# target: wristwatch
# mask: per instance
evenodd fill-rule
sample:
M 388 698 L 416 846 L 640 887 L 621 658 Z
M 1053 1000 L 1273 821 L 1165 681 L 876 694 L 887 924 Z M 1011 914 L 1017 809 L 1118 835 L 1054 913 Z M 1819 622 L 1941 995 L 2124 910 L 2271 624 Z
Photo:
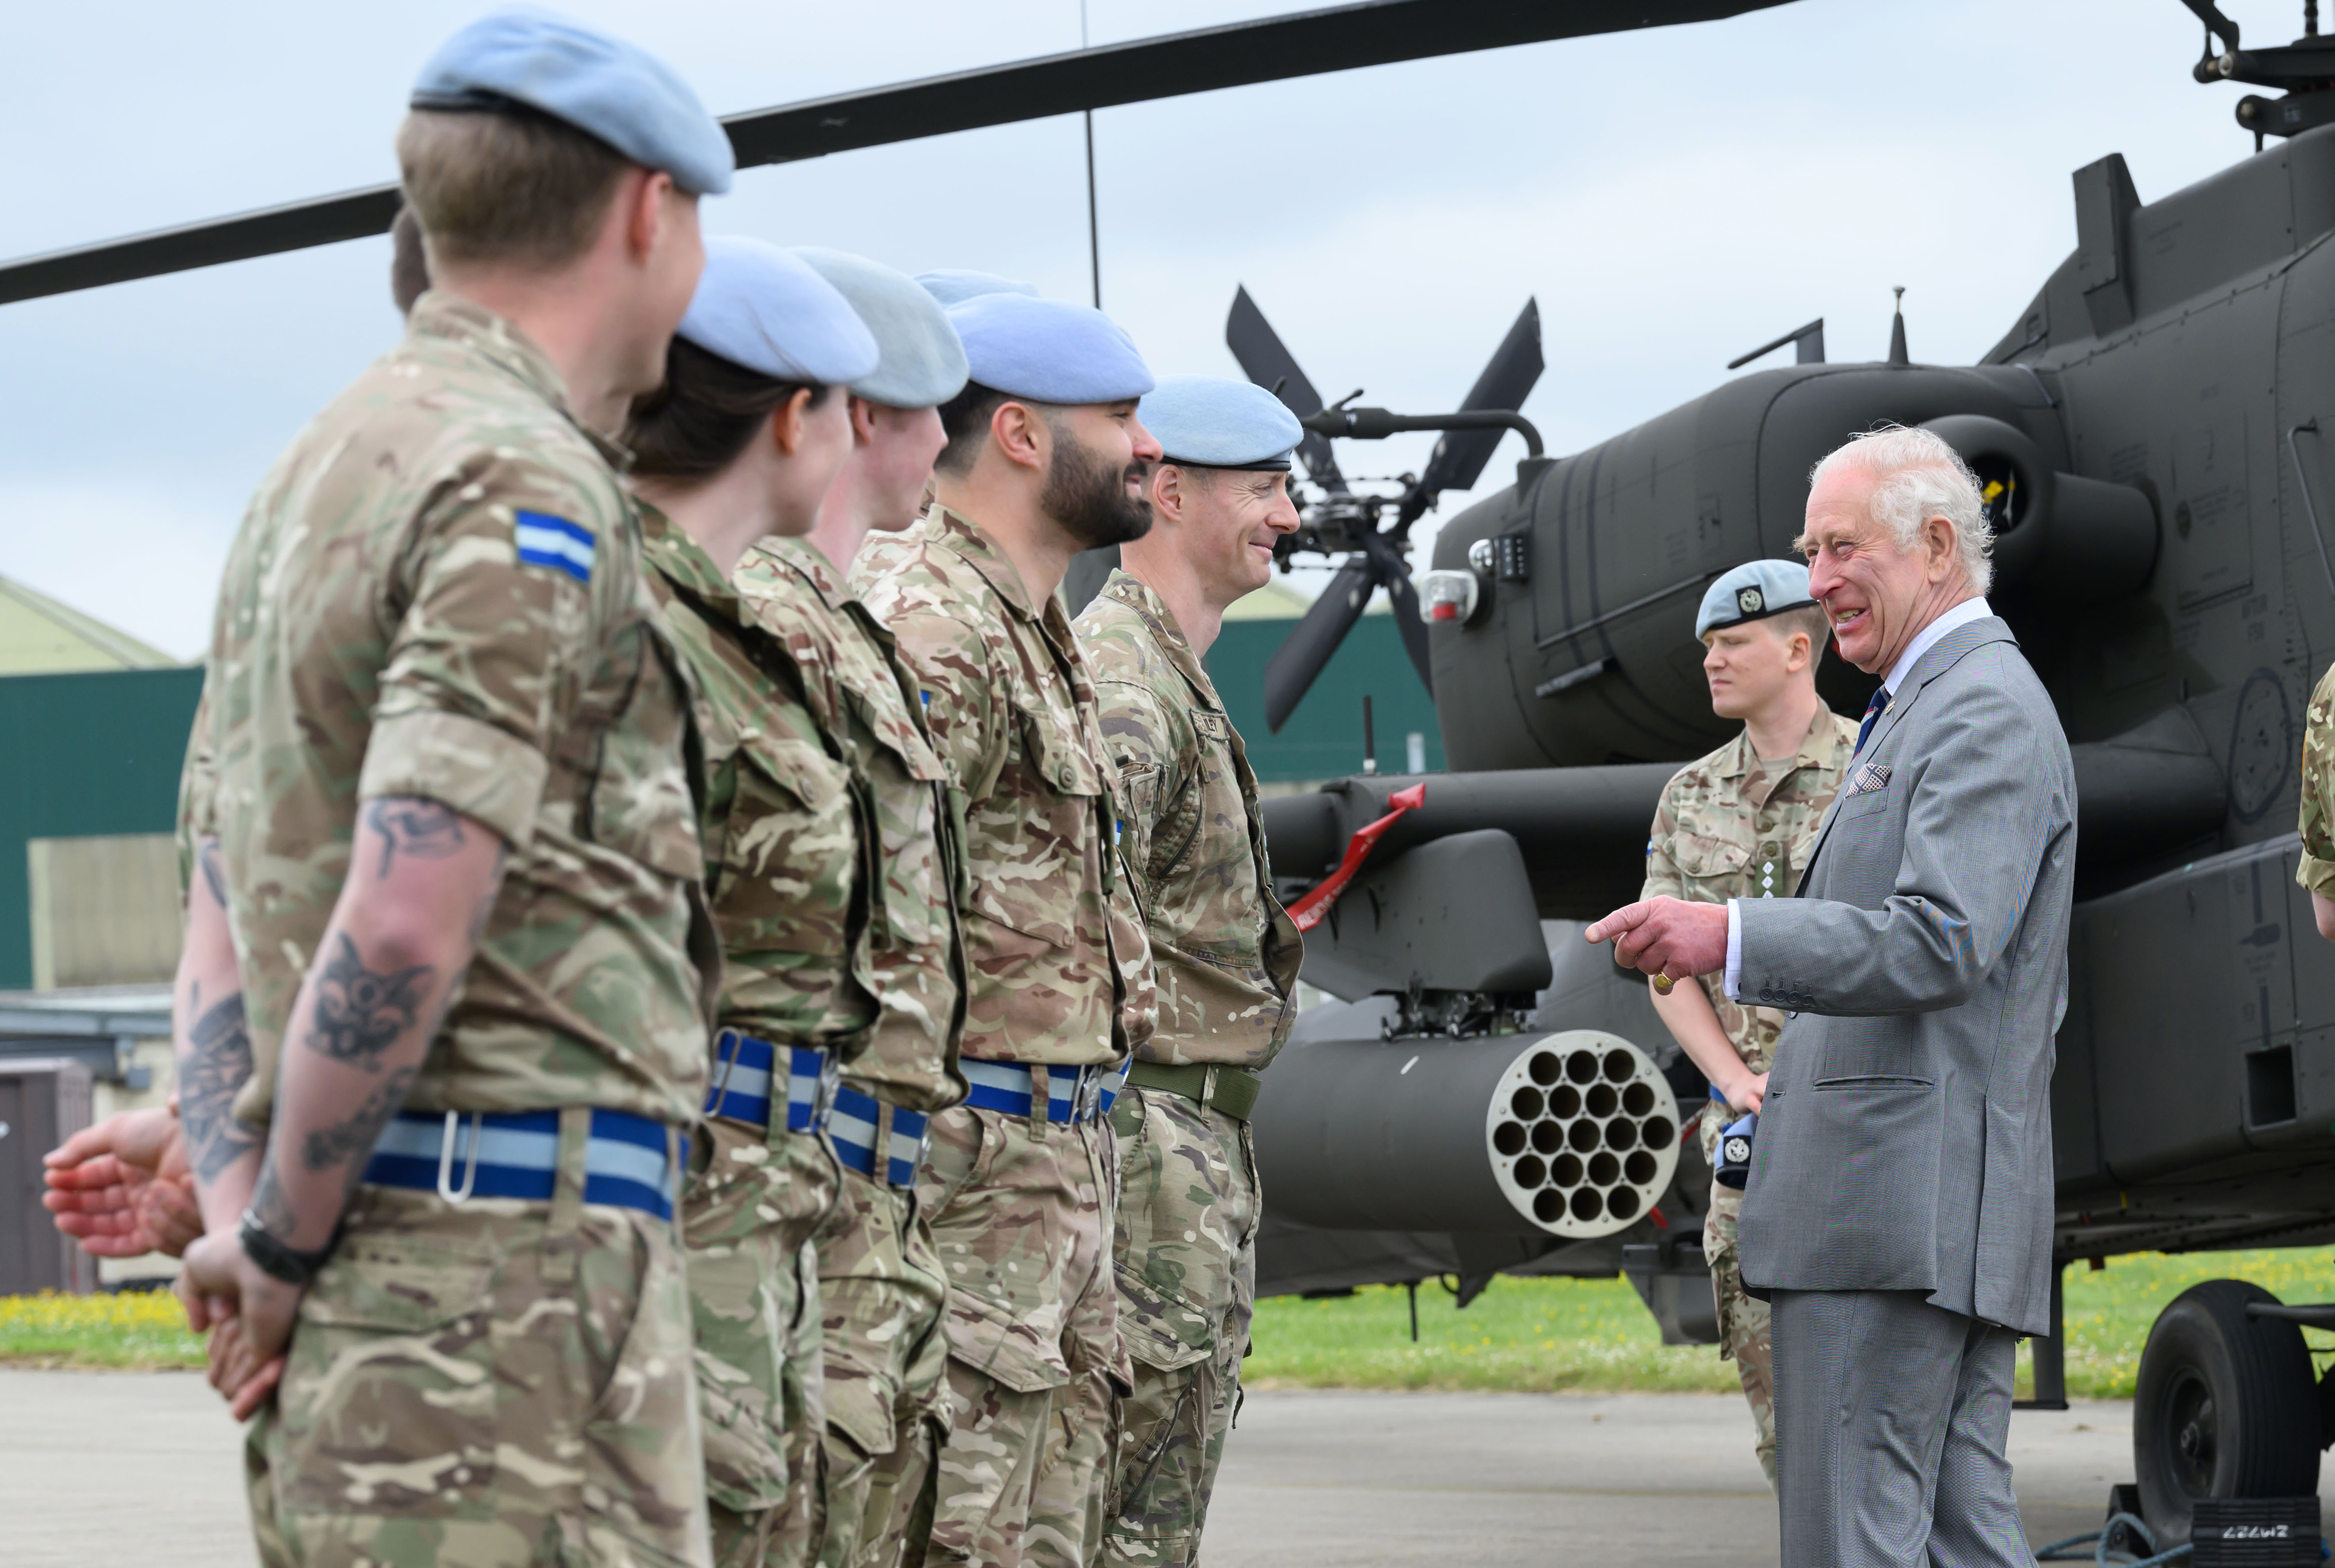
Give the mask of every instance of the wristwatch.
M 309 1252 L 296 1251 L 274 1235 L 248 1207 L 242 1215 L 237 1235 L 244 1253 L 262 1272 L 283 1282 L 305 1287 L 330 1256 L 338 1239 L 337 1231 L 324 1247 Z

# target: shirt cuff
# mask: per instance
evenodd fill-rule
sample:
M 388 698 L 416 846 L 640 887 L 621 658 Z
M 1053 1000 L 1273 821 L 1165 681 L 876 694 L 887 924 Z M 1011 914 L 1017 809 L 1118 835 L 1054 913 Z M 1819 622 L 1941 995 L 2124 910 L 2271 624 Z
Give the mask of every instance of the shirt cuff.
M 2298 885 L 2315 895 L 2335 897 L 2335 861 L 2321 859 L 2307 852 L 2300 857 L 2296 878 Z
M 1738 899 L 1728 900 L 1728 933 L 1723 989 L 1729 1000 L 1739 1000 L 1741 965 L 1741 928 Z

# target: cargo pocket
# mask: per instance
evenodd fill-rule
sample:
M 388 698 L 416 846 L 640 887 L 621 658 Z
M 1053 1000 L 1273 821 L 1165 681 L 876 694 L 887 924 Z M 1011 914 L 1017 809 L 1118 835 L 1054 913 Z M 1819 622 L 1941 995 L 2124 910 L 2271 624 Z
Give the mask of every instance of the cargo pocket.
M 735 1512 L 749 1513 L 778 1505 L 787 1495 L 787 1476 L 780 1379 L 784 1338 L 780 1304 L 770 1298 L 775 1241 L 766 1234 L 738 1244 L 692 1251 L 687 1268 L 707 1493 L 714 1501 Z
M 1201 1121 L 1197 1107 L 1165 1090 L 1136 1089 L 1121 1096 L 1112 1113 L 1119 1144 L 1119 1197 L 1113 1244 L 1120 1332 L 1132 1360 L 1162 1370 L 1174 1370 L 1206 1358 L 1216 1340 L 1216 1314 L 1231 1297 L 1234 1263 L 1219 1233 L 1224 1217 L 1223 1198 L 1235 1178 L 1219 1143 Z M 1138 1108 L 1136 1117 L 1120 1118 L 1130 1101 Z
M 1080 941 L 1075 924 L 1084 895 L 1095 886 L 1086 861 L 1100 850 L 1093 841 L 1100 830 L 1103 779 L 1072 719 L 1044 709 L 1016 713 L 1014 753 L 989 802 L 974 809 L 972 828 L 979 837 L 983 861 L 973 868 L 972 911 L 977 916 L 1047 948 L 1069 949 Z M 1089 934 L 1099 945 L 1100 933 Z
M 292 1511 L 428 1520 L 485 1520 L 495 1515 L 498 1390 L 489 1302 L 494 1263 L 388 1236 L 347 1238 L 304 1297 L 277 1399 L 280 1439 L 277 1493 Z

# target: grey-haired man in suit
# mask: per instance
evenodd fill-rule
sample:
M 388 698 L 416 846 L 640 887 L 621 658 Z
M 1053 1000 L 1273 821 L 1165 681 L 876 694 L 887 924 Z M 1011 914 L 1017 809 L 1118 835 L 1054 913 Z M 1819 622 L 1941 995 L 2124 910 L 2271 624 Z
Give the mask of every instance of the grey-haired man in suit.
M 1792 1010 L 1761 1116 L 1739 1230 L 1746 1285 L 1772 1300 L 1782 1559 L 1793 1568 L 2030 1564 L 2006 1458 L 2014 1337 L 2048 1331 L 2054 1166 L 2048 1097 L 2055 1031 L 2065 1007 L 2077 801 L 2069 750 L 2049 695 L 1987 602 L 1990 534 L 1975 479 L 1950 447 L 1928 431 L 1888 429 L 1854 440 L 1815 468 L 1801 547 L 1845 659 L 1884 680 L 1795 898 L 1703 905 L 1661 898 L 1619 909 L 1586 933 L 1658 980 L 1722 971 L 1729 995 Z

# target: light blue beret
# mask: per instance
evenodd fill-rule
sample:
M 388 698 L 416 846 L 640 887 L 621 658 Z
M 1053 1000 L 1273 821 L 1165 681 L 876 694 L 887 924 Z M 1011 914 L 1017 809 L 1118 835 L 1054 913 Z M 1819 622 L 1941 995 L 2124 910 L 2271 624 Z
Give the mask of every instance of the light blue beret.
M 965 353 L 940 303 L 907 276 L 864 257 L 822 247 L 798 247 L 794 253 L 838 290 L 875 338 L 880 356 L 876 370 L 848 383 L 850 392 L 872 402 L 900 409 L 935 408 L 954 397 L 965 384 L 970 371 Z
M 1167 461 L 1229 469 L 1288 470 L 1291 453 L 1305 434 L 1296 417 L 1270 392 L 1250 382 L 1211 376 L 1187 375 L 1165 378 L 1140 402 L 1138 418 L 1161 444 Z
M 707 237 L 705 266 L 676 335 L 745 368 L 777 380 L 847 385 L 876 370 L 879 358 L 877 341 L 843 295 L 804 260 L 769 242 L 740 236 Z
M 1809 571 L 1804 564 L 1787 560 L 1761 559 L 1746 563 L 1720 576 L 1705 593 L 1698 613 L 1695 632 L 1698 640 L 1710 631 L 1760 619 L 1792 609 L 1804 608 L 1815 604 L 1809 591 Z
M 1155 381 L 1129 337 L 1103 313 L 1090 306 L 1012 294 L 992 294 L 967 300 L 947 311 L 967 353 L 972 381 L 1011 396 L 1059 404 L 1094 404 L 1138 398 L 1154 389 Z
M 661 61 L 621 39 L 539 7 L 512 6 L 495 11 L 455 34 L 424 64 L 412 94 L 412 107 L 423 110 L 491 110 L 509 101 L 524 104 L 593 135 L 644 168 L 667 172 L 684 192 L 718 195 L 729 191 L 736 165 L 729 137 L 682 77 Z
M 945 307 L 952 307 L 969 299 L 993 294 L 1010 294 L 1036 297 L 1040 291 L 1032 284 L 1010 280 L 983 272 L 954 269 L 941 269 L 916 275 L 915 280 Z

